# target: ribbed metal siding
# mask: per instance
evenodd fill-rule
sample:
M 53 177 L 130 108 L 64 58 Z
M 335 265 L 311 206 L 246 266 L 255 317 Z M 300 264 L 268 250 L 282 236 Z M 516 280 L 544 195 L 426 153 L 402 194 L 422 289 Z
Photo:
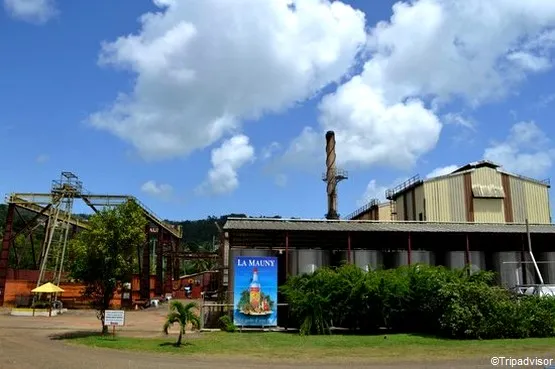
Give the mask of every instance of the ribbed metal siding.
M 466 215 L 464 195 L 464 179 L 463 175 L 457 175 L 432 181 L 424 183 L 424 191 L 426 218 L 427 221 L 466 222 Z M 422 207 L 424 201 L 422 199 Z
M 527 216 L 527 211 L 526 198 L 524 186 L 524 182 L 520 179 L 512 176 L 508 178 L 510 182 L 511 191 L 513 214 L 513 221 L 516 223 L 524 223 Z
M 474 198 L 474 212 L 475 222 L 494 223 L 504 223 L 505 221 L 503 199 L 483 198 Z M 473 185 L 480 185 L 484 186 L 493 185 L 502 189 L 502 181 L 501 174 L 495 169 L 485 167 L 483 168 L 478 168 L 472 172 L 471 176 Z
M 379 220 L 382 221 L 391 221 L 391 206 L 388 202 L 387 204 L 381 204 L 379 207 Z
M 528 181 L 523 181 L 523 184 L 526 202 L 526 208 L 528 212 L 528 218 L 530 223 L 539 224 L 546 224 L 550 223 L 550 213 L 549 204 L 548 189 L 546 186 Z
M 426 220 L 431 222 L 436 221 L 450 221 L 450 204 L 447 200 L 449 197 L 449 188 L 448 183 L 444 180 L 439 179 L 424 183 L 424 194 L 426 202 Z
M 503 199 L 482 199 L 474 198 L 474 210 L 475 222 L 480 223 L 504 223 L 505 221 L 504 211 L 503 204 Z
M 415 220 L 414 216 L 413 199 L 413 193 L 414 192 L 410 191 L 405 194 L 406 200 L 406 206 L 407 208 L 405 209 L 406 213 L 406 219 L 409 220 Z
M 447 181 L 449 189 L 448 196 L 450 208 L 450 217 L 449 221 L 456 222 L 465 222 L 466 220 L 465 198 L 464 185 L 464 175 L 458 175 L 446 179 L 443 181 Z
M 415 189 L 414 195 L 415 197 L 415 209 L 416 219 L 414 220 L 420 220 L 420 214 L 422 214 L 422 220 L 426 219 L 425 218 L 424 199 L 424 186 L 420 186 Z
M 402 195 L 395 199 L 396 203 L 396 213 L 397 211 L 396 219 L 401 221 L 405 219 L 404 217 L 405 215 L 404 202 L 404 198 L 403 200 L 404 195 Z

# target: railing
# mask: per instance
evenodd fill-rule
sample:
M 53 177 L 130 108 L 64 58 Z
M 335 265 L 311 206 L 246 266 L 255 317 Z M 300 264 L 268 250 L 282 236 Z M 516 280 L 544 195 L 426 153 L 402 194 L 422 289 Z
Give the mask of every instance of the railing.
M 356 210 L 348 215 L 345 219 L 350 220 L 352 220 L 358 216 L 364 213 L 368 210 L 375 206 L 379 205 L 379 200 L 377 199 L 371 199 L 370 202 Z
M 396 195 L 404 191 L 409 188 L 419 184 L 423 182 L 419 175 L 417 174 L 404 182 L 395 187 L 391 189 L 386 190 L 385 194 L 387 199 L 390 200 L 394 200 L 395 196 Z
M 337 169 L 333 170 L 335 178 L 340 181 L 348 178 L 348 172 L 345 170 L 340 169 Z M 322 175 L 322 179 L 323 181 L 327 181 L 327 172 L 324 172 Z

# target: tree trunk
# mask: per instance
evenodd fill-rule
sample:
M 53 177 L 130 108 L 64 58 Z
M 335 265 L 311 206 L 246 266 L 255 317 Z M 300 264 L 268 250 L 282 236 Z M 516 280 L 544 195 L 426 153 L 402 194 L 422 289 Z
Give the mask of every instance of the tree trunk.
M 102 335 L 104 335 L 108 334 L 108 327 L 104 324 L 105 320 L 105 310 L 100 310 L 97 315 L 101 323 L 102 329 Z
M 180 330 L 177 342 L 176 341 L 176 346 L 180 346 L 182 342 L 183 331 L 181 328 Z

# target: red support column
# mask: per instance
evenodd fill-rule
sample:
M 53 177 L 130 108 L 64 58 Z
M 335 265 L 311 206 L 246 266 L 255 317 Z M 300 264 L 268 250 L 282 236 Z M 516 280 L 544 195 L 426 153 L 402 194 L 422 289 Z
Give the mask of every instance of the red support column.
M 9 258 L 9 254 L 11 242 L 13 227 L 13 220 L 15 208 L 15 204 L 9 204 L 8 207 L 6 220 L 3 238 L 2 243 L 2 248 L 0 252 L 0 306 L 3 306 L 4 300 L 8 268 Z
M 155 281 L 155 295 L 160 296 L 163 294 L 164 278 L 163 260 L 164 262 L 163 249 L 164 243 L 166 242 L 165 231 L 162 227 L 156 226 L 158 230 L 157 241 L 155 249 L 156 258 L 155 263 L 155 272 L 156 276 Z
M 351 264 L 351 236 L 349 231 L 347 234 L 347 258 L 348 264 Z
M 150 239 L 150 225 L 148 224 L 145 228 L 147 238 L 143 248 L 142 258 L 141 262 L 140 283 L 140 295 L 141 299 L 150 299 L 150 246 L 151 248 Z
M 407 258 L 408 264 L 410 267 L 411 263 L 411 257 L 412 245 L 411 234 L 412 233 L 408 232 L 408 247 Z
M 288 232 L 286 232 L 285 237 L 285 255 L 286 273 L 286 279 L 289 275 L 289 264 L 288 260 L 289 256 L 289 236 Z

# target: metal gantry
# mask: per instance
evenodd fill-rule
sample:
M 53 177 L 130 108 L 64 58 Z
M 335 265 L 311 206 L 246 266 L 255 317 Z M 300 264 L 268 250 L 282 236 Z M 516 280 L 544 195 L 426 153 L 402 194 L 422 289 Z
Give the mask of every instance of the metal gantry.
M 52 280 L 54 284 L 59 285 L 61 279 L 67 246 L 69 233 L 70 233 L 74 199 L 82 197 L 82 182 L 78 180 L 77 176 L 70 172 L 62 172 L 61 176 L 59 181 L 53 181 L 51 192 L 53 201 L 53 216 L 49 219 L 45 237 L 45 240 L 41 254 L 39 276 L 37 282 L 37 287 L 41 285 L 45 276 L 46 269 L 54 260 Z
M 152 227 L 159 229 L 159 234 L 165 242 L 177 243 L 182 237 L 182 227 L 164 221 L 142 203 L 135 196 L 125 195 L 93 194 L 85 190 L 82 183 L 74 173 L 65 171 L 61 175 L 59 179 L 53 181 L 50 192 L 42 193 L 12 193 L 7 197 L 8 211 L 0 253 L 0 306 L 3 305 L 9 264 L 9 254 L 12 247 L 17 256 L 17 251 L 14 245 L 15 238 L 19 235 L 32 235 L 33 230 L 44 224 L 45 228 L 45 237 L 42 245 L 39 259 L 35 266 L 38 271 L 37 286 L 48 281 L 59 284 L 63 278 L 64 266 L 66 259 L 68 242 L 74 232 L 80 229 L 89 229 L 88 222 L 73 215 L 73 207 L 76 199 L 80 199 L 96 213 L 103 208 L 114 207 L 129 201 L 137 203 L 142 210 L 149 223 L 147 231 Z M 147 267 L 139 271 L 141 275 L 141 297 L 147 298 L 150 290 L 149 273 L 150 256 L 149 247 L 143 247 L 146 258 Z M 18 215 L 25 224 L 23 228 L 17 231 L 13 229 L 14 215 Z M 23 209 L 36 215 L 31 219 L 24 219 L 17 209 Z M 160 260 L 157 264 L 157 274 L 159 277 L 162 264 Z M 163 285 L 163 281 L 157 281 L 158 290 Z M 159 253 L 160 259 L 163 257 L 161 249 Z M 34 248 L 33 241 L 31 245 Z

